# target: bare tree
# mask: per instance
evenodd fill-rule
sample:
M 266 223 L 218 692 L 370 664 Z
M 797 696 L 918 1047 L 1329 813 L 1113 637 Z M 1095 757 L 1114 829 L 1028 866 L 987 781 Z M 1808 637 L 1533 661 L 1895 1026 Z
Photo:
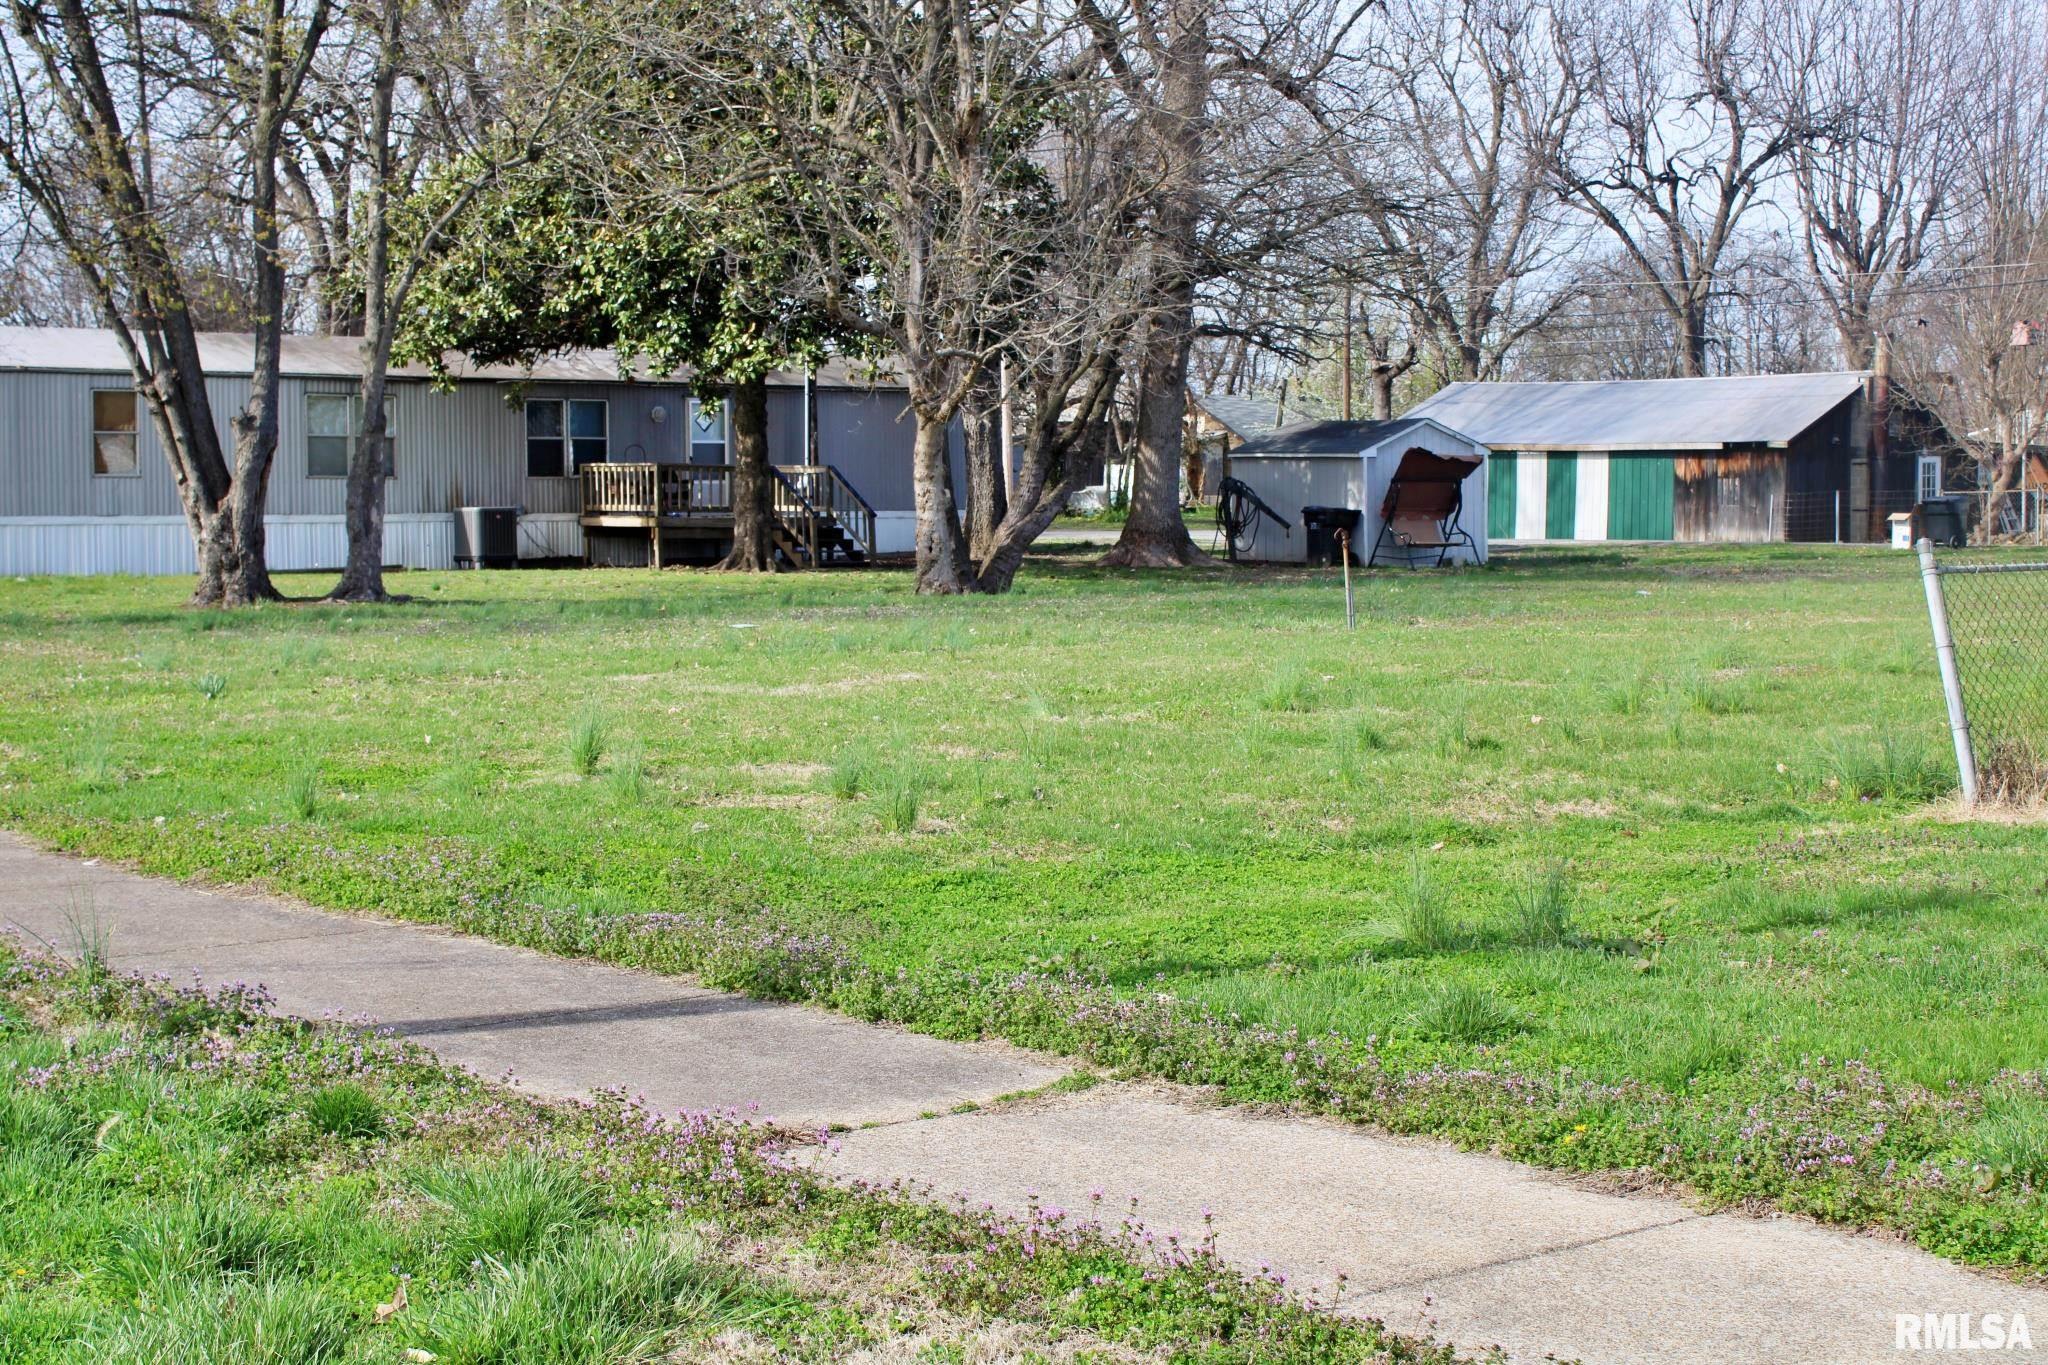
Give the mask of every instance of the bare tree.
M 332 599 L 362 602 L 386 601 L 383 573 L 385 486 L 392 467 L 387 404 L 389 373 L 409 294 L 466 210 L 506 167 L 534 160 L 553 125 L 554 103 L 546 90 L 524 89 L 514 76 L 523 68 L 519 43 L 492 34 L 489 3 L 423 5 L 417 0 L 351 0 L 343 12 L 347 42 L 334 44 L 329 60 L 316 69 L 327 112 L 325 147 L 306 139 L 308 155 L 331 181 L 324 215 L 303 172 L 298 172 L 296 200 L 307 209 L 305 232 L 330 295 L 345 290 L 346 305 L 326 311 L 330 328 L 347 318 L 361 329 L 360 415 L 346 482 L 347 560 Z M 400 215 L 409 218 L 403 233 L 395 228 Z M 367 90 L 367 105 L 352 96 Z
M 1191 348 L 1202 330 L 1197 317 L 1203 291 L 1210 282 L 1261 270 L 1332 215 L 1322 178 L 1307 173 L 1316 143 L 1291 125 L 1286 110 L 1323 81 L 1371 1 L 1292 0 L 1081 0 L 1076 9 L 1104 75 L 1136 126 L 1135 149 L 1156 185 L 1143 223 L 1151 305 L 1135 347 L 1131 494 L 1127 519 L 1105 565 L 1171 567 L 1206 562 L 1180 519 L 1180 494 Z
M 725 102 L 739 121 L 766 134 L 726 146 L 725 181 L 776 180 L 804 187 L 806 211 L 794 217 L 808 264 L 788 285 L 846 329 L 890 351 L 902 367 L 915 429 L 912 467 L 919 591 L 947 593 L 1006 589 L 1026 546 L 1066 502 L 1085 451 L 1101 441 L 1130 316 L 1128 256 L 1140 200 L 1122 122 L 1076 72 L 1074 32 L 1048 16 L 964 0 L 908 8 L 883 0 L 832 0 L 809 23 L 785 13 L 776 30 L 801 36 L 780 50 L 748 42 L 749 61 L 775 60 L 773 75 L 734 69 L 694 39 L 639 38 L 637 48 L 699 78 L 693 89 Z M 981 547 L 971 547 L 961 522 L 951 460 L 953 425 L 1001 361 L 1008 361 L 1018 467 L 1003 517 Z
M 1337 89 L 1347 98 L 1314 106 L 1315 118 L 1329 132 L 1331 165 L 1347 187 L 1380 268 L 1360 279 L 1360 286 L 1405 310 L 1443 380 L 1498 378 L 1506 354 L 1573 300 L 1560 261 L 1581 234 L 1565 213 L 1551 171 L 1570 148 L 1583 91 L 1561 79 L 1545 11 L 1505 0 L 1393 0 L 1384 9 L 1376 42 L 1359 57 L 1356 78 Z
M 1641 0 L 1641 4 L 1594 0 L 1588 8 L 1561 16 L 1554 47 L 1566 77 L 1589 114 L 1587 136 L 1566 147 L 1553 166 L 1560 187 L 1611 235 L 1644 284 L 1639 297 L 1665 311 L 1678 340 L 1678 372 L 1693 377 L 1709 371 L 1711 309 L 1724 275 L 1741 265 L 1738 229 L 1759 196 L 1801 142 L 1818 134 L 1796 116 L 1806 103 L 1784 101 L 1783 91 L 1803 85 L 1815 59 L 1815 20 L 1773 27 L 1773 0 Z
M 1992 0 L 1977 0 L 1968 13 L 1979 47 L 1968 72 L 1981 116 L 1965 132 L 1948 164 L 1950 213 L 1940 225 L 1930 252 L 1944 262 L 1906 290 L 1897 307 L 1902 374 L 1914 399 L 1935 413 L 1950 440 L 1980 468 L 1979 486 L 1988 501 L 2019 485 L 2028 453 L 2048 445 L 2048 234 L 2048 190 L 2040 171 L 2048 159 L 2048 86 L 2039 79 L 2048 55 L 2048 29 L 2039 13 L 2027 14 Z
M 1785 92 L 1786 102 L 1803 101 L 1809 124 L 1835 128 L 1832 137 L 1799 140 L 1791 156 L 1806 270 L 1837 331 L 1843 362 L 1856 369 L 1869 366 L 1878 332 L 1892 302 L 1926 261 L 1932 235 L 1948 202 L 1950 163 L 1979 94 L 1967 84 L 1967 5 L 1965 0 L 1871 0 L 1862 4 L 1823 10 L 1824 54 L 1804 84 Z
M 11 0 L 12 32 L 4 46 L 8 100 L 0 119 L 0 158 L 88 288 L 101 320 L 117 337 L 166 453 L 195 542 L 199 571 L 194 604 L 237 605 L 276 597 L 264 557 L 264 503 L 278 435 L 278 392 L 286 284 L 278 231 L 277 157 L 285 126 L 329 19 L 328 0 L 265 0 L 253 9 L 208 2 L 170 11 L 93 5 L 84 0 Z M 232 467 L 220 442 L 201 364 L 191 284 L 164 231 L 166 210 L 155 164 L 169 149 L 206 143 L 226 133 L 240 150 L 244 179 L 237 192 L 253 265 L 250 307 L 255 333 L 250 397 L 232 422 L 235 439 Z

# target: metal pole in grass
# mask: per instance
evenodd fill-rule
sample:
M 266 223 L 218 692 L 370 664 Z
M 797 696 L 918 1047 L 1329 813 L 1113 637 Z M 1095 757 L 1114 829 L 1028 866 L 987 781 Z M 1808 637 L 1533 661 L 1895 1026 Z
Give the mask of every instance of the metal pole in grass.
M 1348 530 L 1338 530 L 1338 536 L 1342 563 L 1347 629 L 1355 629 L 1355 605 L 1352 586 L 1350 542 Z
M 1966 806 L 1975 806 L 1979 792 L 1979 779 L 1943 588 L 1932 541 L 1923 537 L 1917 543 L 1925 593 L 1958 766 L 1963 799 Z

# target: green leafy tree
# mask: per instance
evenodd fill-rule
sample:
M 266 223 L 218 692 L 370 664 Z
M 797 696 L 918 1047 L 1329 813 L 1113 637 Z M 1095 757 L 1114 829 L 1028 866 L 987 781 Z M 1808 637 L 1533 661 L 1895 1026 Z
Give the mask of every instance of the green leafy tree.
M 649 183 L 596 190 L 569 165 L 550 159 L 506 179 L 467 209 L 450 245 L 411 295 L 400 352 L 438 367 L 445 351 L 458 351 L 481 363 L 526 363 L 569 348 L 610 347 L 661 372 L 690 368 L 699 389 L 725 389 L 733 425 L 735 529 L 732 550 L 720 567 L 760 572 L 774 568 L 771 467 L 768 459 L 766 381 L 773 369 L 814 365 L 833 352 L 859 343 L 788 293 L 789 249 L 776 235 L 774 203 L 766 186 L 746 186 L 696 200 Z

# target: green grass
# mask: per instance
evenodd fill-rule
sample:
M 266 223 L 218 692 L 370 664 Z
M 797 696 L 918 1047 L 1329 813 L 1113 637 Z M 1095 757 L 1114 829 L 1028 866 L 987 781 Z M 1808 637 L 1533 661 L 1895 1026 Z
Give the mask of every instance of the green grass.
M 1919 587 L 1907 559 L 1878 550 L 1811 547 L 1605 548 L 1524 552 L 1483 571 L 1363 574 L 1357 630 L 1345 631 L 1335 576 L 1308 572 L 1107 573 L 1073 553 L 1038 560 L 1007 598 L 925 602 L 894 572 L 769 578 L 631 572 L 405 575 L 410 603 L 370 612 L 299 606 L 194 614 L 177 580 L 0 582 L 0 720 L 0 820 L 66 847 L 171 874 L 260 881 L 321 904 L 370 908 L 822 1002 L 948 1035 L 995 1031 L 1119 1068 L 1210 1080 L 1247 1099 L 1292 1097 L 1563 1167 L 1651 1166 L 1712 1196 L 1765 1199 L 1845 1221 L 1895 1223 L 1950 1255 L 2036 1265 L 2040 1204 L 2004 1223 L 1912 1162 L 1980 1163 L 1971 1113 L 1950 1119 L 1885 1180 L 1755 1153 L 1747 1112 L 1795 1102 L 1795 1080 L 1852 1061 L 1892 1093 L 1993 1093 L 2048 1124 L 2035 1092 L 2009 1083 L 2048 1064 L 2048 965 L 2039 946 L 2043 830 L 1945 819 L 1945 730 Z M 990 985 L 1023 970 L 1235 1019 L 1245 1039 L 1194 1048 L 1028 1013 Z M 684 926 L 641 931 L 640 912 L 830 936 L 830 962 L 774 962 Z M 1321 1038 L 1356 1050 L 1387 1083 L 1297 1083 L 1296 1047 L 1266 1037 Z M 1547 1097 L 1533 1110 L 1488 1091 L 1433 1096 L 1440 1075 L 1497 1075 Z M 318 768 L 309 819 L 292 783 Z M 234 679 L 208 700 L 190 679 Z
M 1197 1358 L 1207 1361 L 1453 1362 L 1449 1352 L 1311 1309 L 1204 1256 L 1175 1267 L 1147 1254 L 1141 1233 L 1093 1230 L 1048 1214 L 1008 1220 L 841 1189 L 793 1171 L 776 1153 L 791 1137 L 698 1115 L 667 1122 L 623 1098 L 552 1106 L 436 1065 L 425 1053 L 357 1029 L 267 1017 L 240 991 L 182 991 L 24 956 L 0 942 L 0 1354 L 11 1365 L 438 1361 L 446 1365 L 570 1365 L 680 1359 L 834 1361 L 853 1355 L 914 1359 Z

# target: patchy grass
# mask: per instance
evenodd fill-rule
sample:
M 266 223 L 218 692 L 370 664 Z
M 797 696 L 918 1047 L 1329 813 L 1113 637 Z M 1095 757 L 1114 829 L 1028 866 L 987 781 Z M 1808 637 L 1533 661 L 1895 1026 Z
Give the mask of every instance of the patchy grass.
M 833 1361 L 864 1352 L 880 1358 L 1452 1362 L 1450 1353 L 1315 1308 L 1222 1266 L 1208 1246 L 1154 1255 L 1148 1234 L 1038 1211 L 1014 1220 L 822 1185 L 783 1155 L 795 1137 L 708 1115 L 659 1116 L 621 1099 L 553 1105 L 489 1086 L 387 1036 L 270 1017 L 241 989 L 168 991 L 132 978 L 89 973 L 0 946 L 0 1339 L 9 1363 L 433 1361 L 565 1365 L 662 1359 Z
M 2026 1134 L 2048 1126 L 2034 1077 L 2048 1059 L 2048 966 L 2037 932 L 2048 829 L 1944 818 L 1943 718 L 1917 583 L 1906 560 L 1872 548 L 1595 548 L 1519 553 L 1484 571 L 1363 574 L 1352 632 L 1333 576 L 1300 572 L 1106 573 L 1051 555 L 1001 600 L 919 601 L 893 572 L 768 578 L 630 571 L 406 576 L 410 602 L 387 609 L 183 610 L 183 582 L 125 580 L 0 582 L 0 822 L 159 873 L 260 881 L 321 904 L 369 908 L 826 1004 L 944 1034 L 998 1033 L 1124 1069 L 1214 1082 L 1245 1098 L 1290 1098 L 1576 1170 L 1651 1167 L 1706 1194 L 1906 1228 L 1925 1245 L 1972 1260 L 2040 1268 L 2045 1210 L 2028 1177 L 1977 1178 L 1995 1166 L 2026 1170 Z M 1849 1121 L 1798 1096 L 1845 1065 L 1887 1105 L 1942 1095 L 1924 1124 L 1896 1120 L 1844 1165 L 1803 1154 Z M 1122 1032 L 1096 1004 L 1164 996 L 1173 1016 Z M 317 813 L 297 819 L 292 776 L 318 768 Z M 1304 1073 L 1309 1039 L 1356 1070 Z M 189 680 L 234 679 L 209 701 Z M 1987 1093 L 2009 1108 L 1980 1123 Z

